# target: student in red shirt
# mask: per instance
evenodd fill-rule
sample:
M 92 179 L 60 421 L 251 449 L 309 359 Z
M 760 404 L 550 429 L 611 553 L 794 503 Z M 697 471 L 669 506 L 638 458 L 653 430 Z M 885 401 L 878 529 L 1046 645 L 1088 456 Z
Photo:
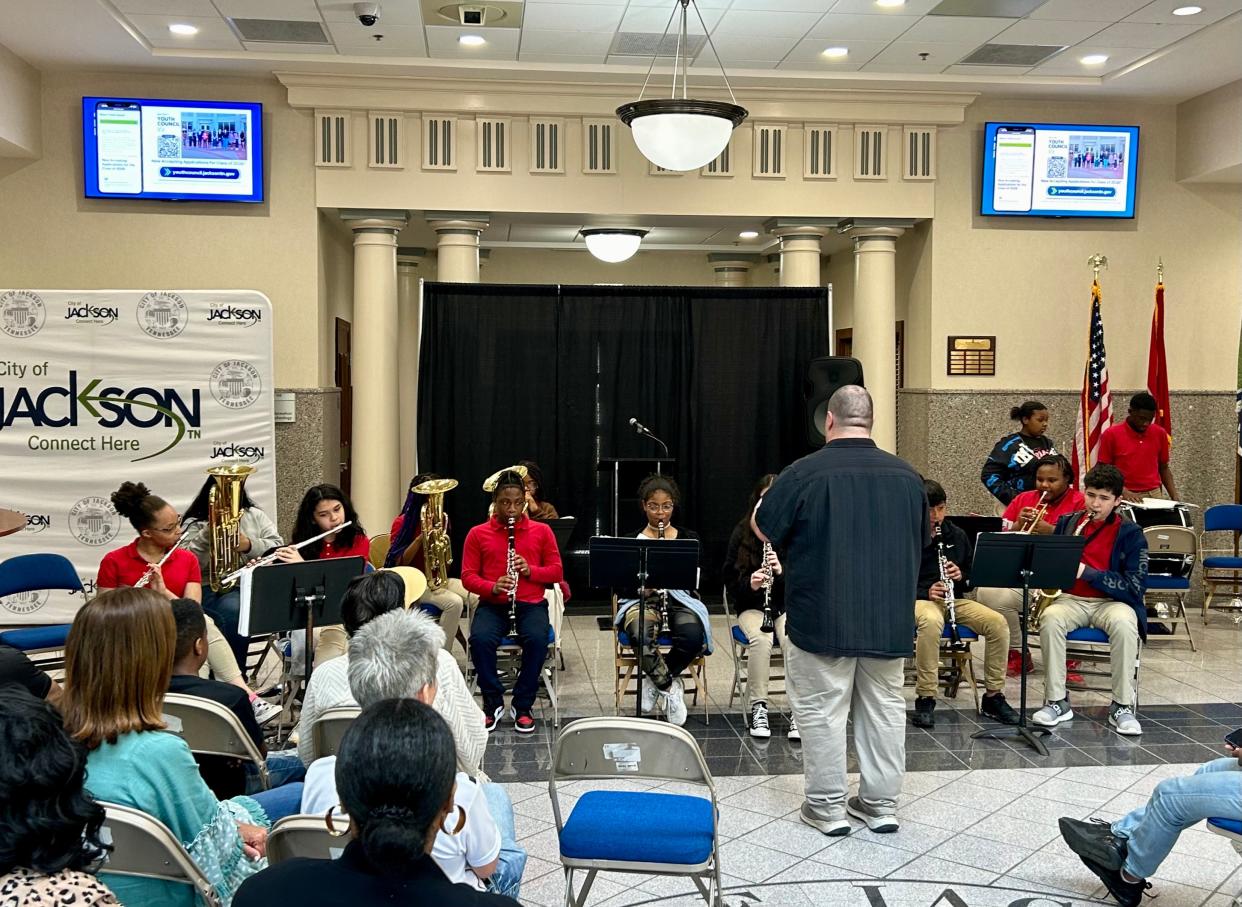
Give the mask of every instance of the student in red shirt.
M 369 554 L 370 542 L 359 520 L 354 506 L 343 490 L 333 484 L 321 484 L 312 487 L 305 492 L 296 517 L 290 545 L 277 549 L 275 556 L 279 563 L 294 563 L 313 560 L 362 556 L 365 560 Z M 321 664 L 346 653 L 347 637 L 341 624 L 321 627 L 315 650 L 315 665 Z M 300 548 L 293 546 L 347 523 L 351 524 L 332 535 Z
M 503 700 L 504 687 L 497 674 L 497 650 L 502 640 L 515 631 L 522 647 L 521 667 L 513 691 L 511 713 L 518 733 L 530 733 L 536 729 L 532 711 L 547 650 L 550 623 L 545 591 L 563 580 L 562 564 L 553 532 L 546 524 L 531 519 L 525 512 L 525 488 L 521 475 L 508 469 L 500 475 L 493 493 L 493 514 L 486 523 L 471 528 L 464 543 L 461 578 L 466 589 L 480 598 L 470 629 L 470 651 L 482 694 L 486 729 L 493 731 L 504 713 Z M 513 520 L 515 578 L 508 573 L 508 520 Z M 516 628 L 510 625 L 509 590 L 515 590 Z
M 1148 392 L 1139 392 L 1131 398 L 1126 420 L 1110 427 L 1102 434 L 1099 463 L 1115 465 L 1124 476 L 1124 497 L 1127 501 L 1140 502 L 1144 496 L 1159 495 L 1162 485 L 1171 500 L 1179 500 L 1169 463 L 1170 457 L 1170 439 L 1163 427 L 1154 424 L 1157 408 L 1156 399 Z
M 174 550 L 161 567 L 154 566 L 181 541 L 183 531 L 180 516 L 165 500 L 155 495 L 142 483 L 125 482 L 110 498 L 117 513 L 129 520 L 138 535 L 130 544 L 106 553 L 97 573 L 97 592 L 101 593 L 115 588 L 137 585 L 149 573 L 146 585 L 167 599 L 188 598 L 201 603 L 202 590 L 200 565 L 196 556 L 184 547 Z M 227 641 L 213 621 L 208 617 L 208 663 L 215 678 L 246 690 L 261 724 L 271 720 L 281 712 L 279 708 L 259 698 L 244 682 L 242 671 Z M 191 532 L 201 531 L 196 526 Z
M 1090 470 L 1084 478 L 1085 511 L 1064 515 L 1057 523 L 1057 535 L 1081 534 L 1086 540 L 1075 584 L 1047 604 L 1040 617 L 1040 641 L 1044 659 L 1046 704 L 1030 718 L 1034 724 L 1051 728 L 1074 717 L 1065 689 L 1066 633 L 1087 626 L 1106 632 L 1110 645 L 1112 701 L 1109 710 L 1109 722 L 1119 735 L 1137 736 L 1143 732 L 1133 710 L 1135 701 L 1134 671 L 1140 640 L 1146 638 L 1146 609 L 1144 603 L 1148 561 L 1147 548 L 1142 529 L 1116 512 L 1124 487 L 1122 473 L 1114 466 L 1105 463 Z

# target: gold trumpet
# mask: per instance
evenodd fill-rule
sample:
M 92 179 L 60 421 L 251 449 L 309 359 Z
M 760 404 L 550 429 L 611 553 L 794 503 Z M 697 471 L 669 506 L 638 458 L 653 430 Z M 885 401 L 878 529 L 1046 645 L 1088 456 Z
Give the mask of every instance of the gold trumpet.
M 448 568 L 452 561 L 452 550 L 443 508 L 443 496 L 459 484 L 457 480 L 448 478 L 428 479 L 413 487 L 412 492 L 428 496 L 420 511 L 424 559 L 429 587 L 433 590 L 443 587 L 448 581 Z
M 1044 609 L 1064 592 L 1060 589 L 1042 589 L 1030 612 L 1028 620 L 1030 633 L 1039 633 L 1040 623 Z M 1080 536 L 1093 518 L 1092 514 L 1087 513 L 1071 535 Z
M 1033 533 L 1035 528 L 1043 519 L 1049 507 L 1047 502 L 1048 492 L 1044 491 L 1041 495 L 1034 512 L 1029 520 L 1025 521 L 1017 528 L 1014 531 L 1019 534 L 1029 534 Z

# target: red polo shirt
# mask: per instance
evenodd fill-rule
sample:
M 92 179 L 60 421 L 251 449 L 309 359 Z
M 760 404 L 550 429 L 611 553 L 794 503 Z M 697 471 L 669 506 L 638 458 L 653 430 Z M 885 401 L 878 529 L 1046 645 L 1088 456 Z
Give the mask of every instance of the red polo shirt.
M 1084 509 L 1085 499 L 1082 493 L 1071 486 L 1056 503 L 1050 504 L 1043 519 L 1054 526 L 1061 515 Z M 1005 509 L 1003 519 L 1012 524 L 1019 523 L 1021 510 L 1026 507 L 1037 507 L 1041 492 L 1033 490 L 1018 494 Z
M 1112 514 L 1102 529 L 1090 523 L 1083 534 L 1089 538 L 1080 562 L 1098 570 L 1105 571 L 1109 569 L 1111 554 L 1118 532 L 1120 521 L 1116 514 Z M 1101 599 L 1109 597 L 1082 578 L 1078 578 L 1069 591 L 1071 595 L 1087 598 Z
M 137 538 L 130 544 L 107 553 L 102 560 L 97 574 L 97 587 L 105 589 L 134 586 L 152 565 L 137 551 Z M 174 552 L 162 566 L 161 571 L 166 588 L 175 596 L 182 597 L 188 584 L 201 582 L 201 568 L 197 557 L 184 547 Z
M 1142 433 L 1136 432 L 1126 420 L 1110 427 L 1102 434 L 1099 462 L 1115 465 L 1123 474 L 1126 488 L 1136 492 L 1160 488 L 1162 483 L 1158 468 L 1169 463 L 1170 453 L 1169 436 L 1161 426 L 1153 423 Z
M 368 538 L 365 534 L 359 533 L 350 545 L 342 547 L 335 546 L 333 536 L 322 541 L 320 553 L 317 559 L 326 559 L 352 557 L 357 556 L 368 557 L 370 544 Z
M 499 604 L 508 601 L 504 595 L 496 596 L 491 592 L 495 581 L 507 571 L 507 527 L 498 517 L 492 516 L 487 523 L 473 527 L 466 536 L 462 559 L 461 580 L 466 589 L 487 602 Z M 530 603 L 542 601 L 547 587 L 563 580 L 562 565 L 554 534 L 549 526 L 524 516 L 515 522 L 515 551 L 527 561 L 530 568 L 530 577 L 518 575 L 517 600 Z
M 418 551 L 409 565 L 426 573 L 424 549 L 420 546 Z M 394 520 L 390 532 L 390 539 L 396 539 L 403 526 L 405 519 L 404 514 L 398 514 Z M 412 546 L 422 535 L 421 520 L 410 542 Z M 446 529 L 448 524 L 446 515 L 445 520 Z

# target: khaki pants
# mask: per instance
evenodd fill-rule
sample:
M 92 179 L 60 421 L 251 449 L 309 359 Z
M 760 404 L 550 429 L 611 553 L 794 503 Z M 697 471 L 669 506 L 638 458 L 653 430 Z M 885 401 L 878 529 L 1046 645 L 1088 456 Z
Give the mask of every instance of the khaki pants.
M 442 610 L 438 622 L 445 635 L 444 647 L 446 651 L 451 651 L 464 608 L 465 604 L 463 597 L 446 584 L 438 590 L 428 590 L 419 600 L 419 604 L 430 604 Z
M 848 787 L 846 771 L 846 739 L 847 719 L 852 719 L 860 776 L 859 796 L 863 803 L 879 814 L 895 814 L 905 769 L 905 702 L 903 696 L 904 662 L 902 658 L 881 659 L 826 656 L 807 652 L 790 642 L 786 651 L 788 694 L 801 735 L 805 776 L 806 801 L 817 816 L 830 820 L 844 819 Z
M 748 639 L 747 657 L 747 709 L 756 701 L 766 701 L 768 696 L 774 635 L 778 638 L 783 653 L 788 651 L 788 641 L 785 633 L 786 615 L 782 613 L 775 620 L 775 634 L 761 632 L 763 610 L 749 609 L 738 614 L 738 625 Z
M 1014 649 L 1019 648 L 1021 643 L 1020 620 L 1022 601 L 1022 590 L 1009 588 L 976 588 L 972 594 L 973 598 L 981 604 L 998 613 L 1005 619 L 1009 633 L 1009 646 Z M 1031 589 L 1029 603 L 1032 608 L 1039 597 L 1039 589 Z
M 974 631 L 985 640 L 985 689 L 989 692 L 1003 691 L 1009 640 L 1009 631 L 1005 618 L 994 610 L 972 600 L 958 599 L 955 605 L 957 623 Z M 936 697 L 941 637 L 947 621 L 944 603 L 918 599 L 915 604 L 916 638 L 915 650 L 916 672 L 916 695 L 920 697 Z
M 216 680 L 227 683 L 233 683 L 243 677 L 243 671 L 226 639 L 213 620 L 209 615 L 204 615 L 206 620 L 208 647 L 207 666 Z
M 1046 701 L 1059 701 L 1066 698 L 1066 634 L 1075 629 L 1090 627 L 1104 631 L 1109 636 L 1112 698 L 1116 703 L 1131 705 L 1135 702 L 1134 670 L 1139 644 L 1137 616 L 1132 608 L 1125 603 L 1103 599 L 1089 599 L 1062 594 L 1045 608 L 1041 616 L 1040 638 L 1044 664 Z

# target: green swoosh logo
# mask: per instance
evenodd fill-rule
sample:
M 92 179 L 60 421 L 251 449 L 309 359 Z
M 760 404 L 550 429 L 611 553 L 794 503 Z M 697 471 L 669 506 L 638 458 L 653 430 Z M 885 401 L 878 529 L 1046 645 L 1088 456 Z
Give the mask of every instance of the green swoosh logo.
M 151 454 L 133 459 L 131 462 L 137 462 L 156 457 L 176 446 L 183 438 L 186 432 L 186 426 L 184 420 L 170 409 L 150 402 L 137 400 L 127 400 L 123 398 L 94 396 L 86 396 L 101 380 L 95 379 L 76 397 L 92 415 L 98 418 L 100 414 L 95 408 L 89 405 L 90 402 L 104 402 L 115 403 L 122 402 L 126 405 L 139 406 L 153 409 L 172 420 L 176 424 L 177 432 L 173 440 L 163 448 Z

